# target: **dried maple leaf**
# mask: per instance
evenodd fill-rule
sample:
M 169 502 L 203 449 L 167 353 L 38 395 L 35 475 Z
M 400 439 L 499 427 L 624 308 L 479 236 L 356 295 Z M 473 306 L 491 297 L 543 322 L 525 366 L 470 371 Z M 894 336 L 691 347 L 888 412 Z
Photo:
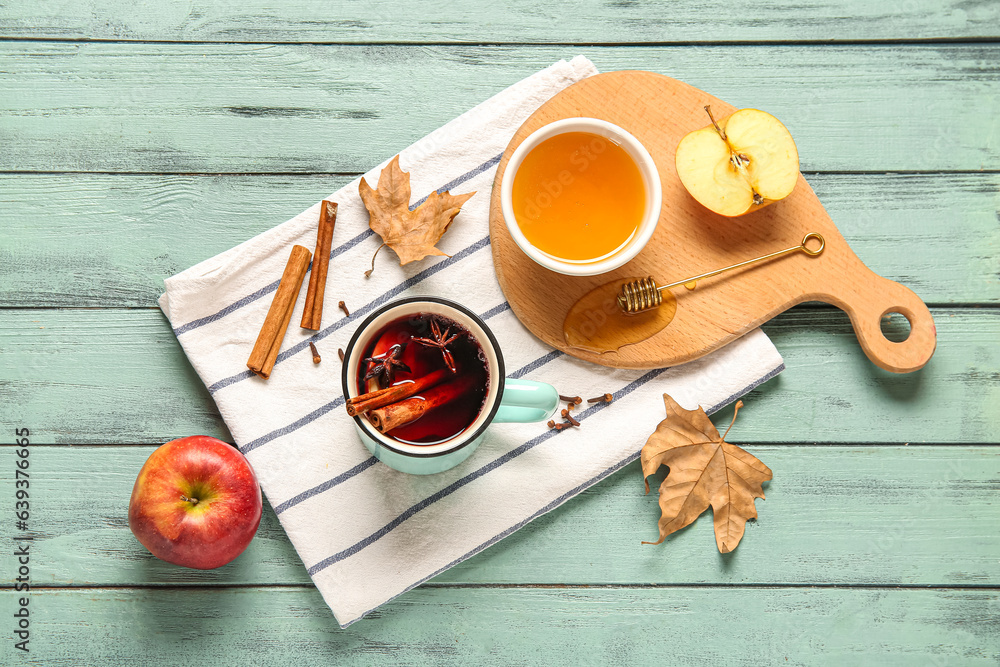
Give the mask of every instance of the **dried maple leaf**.
M 659 488 L 661 513 L 658 545 L 670 534 L 690 524 L 712 505 L 716 541 L 720 553 L 728 553 L 735 549 L 743 535 L 746 521 L 757 516 L 754 498 L 764 498 L 762 482 L 772 479 L 772 471 L 758 459 L 737 446 L 724 441 L 727 433 L 721 437 L 703 409 L 685 410 L 669 396 L 663 394 L 667 416 L 641 449 L 641 462 L 644 479 L 658 470 L 661 465 L 669 465 L 669 472 Z M 740 400 L 736 405 L 733 422 L 742 404 Z M 646 480 L 646 493 L 650 489 Z
M 373 190 L 362 177 L 359 186 L 359 194 L 370 214 L 370 228 L 382 238 L 383 242 L 376 251 L 387 245 L 395 251 L 402 265 L 421 259 L 429 255 L 447 255 L 435 246 L 463 205 L 475 192 L 454 196 L 447 192 L 442 193 L 432 192 L 425 201 L 413 211 L 409 210 L 410 188 L 410 175 L 400 169 L 398 154 L 380 173 L 377 189 Z M 368 277 L 374 268 L 374 255 L 371 270 L 365 273 Z

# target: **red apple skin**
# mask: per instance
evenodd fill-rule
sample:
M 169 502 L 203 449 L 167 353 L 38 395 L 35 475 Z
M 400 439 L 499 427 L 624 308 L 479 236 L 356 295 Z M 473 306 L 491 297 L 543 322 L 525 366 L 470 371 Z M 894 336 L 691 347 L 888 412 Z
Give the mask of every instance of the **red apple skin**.
M 212 569 L 227 564 L 243 552 L 256 533 L 262 514 L 262 496 L 254 471 L 247 460 L 235 447 L 209 436 L 190 436 L 166 443 L 155 450 L 142 467 L 136 480 L 129 503 L 129 527 L 138 540 L 155 556 L 167 562 L 195 569 Z

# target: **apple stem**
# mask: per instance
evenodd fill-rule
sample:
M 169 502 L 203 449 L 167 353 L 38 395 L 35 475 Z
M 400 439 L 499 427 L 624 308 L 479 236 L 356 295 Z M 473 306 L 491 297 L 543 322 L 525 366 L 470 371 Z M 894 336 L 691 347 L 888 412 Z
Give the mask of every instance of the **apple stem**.
M 719 134 L 722 139 L 728 144 L 728 139 L 723 129 L 719 125 L 714 118 L 713 114 L 712 114 L 710 105 L 705 105 L 704 108 L 708 115 L 714 127 Z
M 192 497 L 190 498 L 184 495 L 180 495 L 180 499 L 187 502 L 191 502 L 193 505 L 197 505 L 200 499 Z

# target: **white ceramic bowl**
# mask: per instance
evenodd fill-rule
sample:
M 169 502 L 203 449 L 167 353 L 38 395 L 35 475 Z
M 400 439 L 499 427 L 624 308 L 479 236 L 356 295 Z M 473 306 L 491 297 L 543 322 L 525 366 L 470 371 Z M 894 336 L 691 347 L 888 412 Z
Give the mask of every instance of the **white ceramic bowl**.
M 546 125 L 532 133 L 516 148 L 506 166 L 501 183 L 501 206 L 504 219 L 511 236 L 517 244 L 532 260 L 546 268 L 565 275 L 580 276 L 598 275 L 619 268 L 635 257 L 650 239 L 659 220 L 662 198 L 662 189 L 656 165 L 645 147 L 629 132 L 609 122 L 594 118 L 580 117 L 560 120 Z M 642 220 L 630 240 L 615 252 L 605 257 L 589 261 L 569 261 L 555 257 L 533 246 L 526 238 L 518 225 L 513 211 L 512 192 L 515 176 L 525 156 L 542 141 L 566 132 L 585 132 L 607 138 L 624 149 L 639 168 L 646 194 L 645 208 Z

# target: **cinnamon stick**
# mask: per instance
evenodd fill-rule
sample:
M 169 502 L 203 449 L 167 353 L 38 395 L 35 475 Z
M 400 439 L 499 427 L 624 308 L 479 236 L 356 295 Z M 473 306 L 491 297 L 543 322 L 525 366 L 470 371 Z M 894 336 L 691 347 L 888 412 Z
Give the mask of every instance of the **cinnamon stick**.
M 300 326 L 307 329 L 316 330 L 321 329 L 321 321 L 325 288 L 327 280 L 332 239 L 338 207 L 337 203 L 324 200 L 321 203 L 315 252 L 313 256 L 313 266 L 307 291 L 305 305 Z
M 354 416 L 407 399 L 425 390 L 436 386 L 453 375 L 448 369 L 440 369 L 425 376 L 418 378 L 411 382 L 403 383 L 370 392 L 348 399 L 346 403 L 346 408 L 349 415 Z
M 248 368 L 261 377 L 267 380 L 273 368 L 283 339 L 288 326 L 301 285 L 311 257 L 310 251 L 303 246 L 294 245 L 273 300 L 247 363 Z
M 415 421 L 430 411 L 462 396 L 474 388 L 476 378 L 472 375 L 462 375 L 451 381 L 437 386 L 422 393 L 421 397 L 409 398 L 368 412 L 368 418 L 380 432 L 385 433 Z

